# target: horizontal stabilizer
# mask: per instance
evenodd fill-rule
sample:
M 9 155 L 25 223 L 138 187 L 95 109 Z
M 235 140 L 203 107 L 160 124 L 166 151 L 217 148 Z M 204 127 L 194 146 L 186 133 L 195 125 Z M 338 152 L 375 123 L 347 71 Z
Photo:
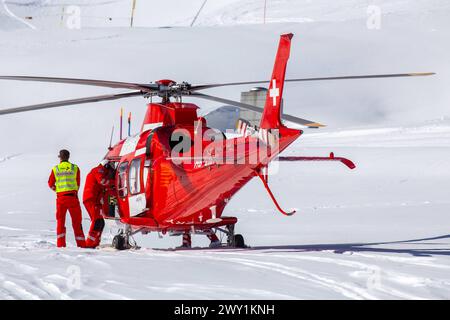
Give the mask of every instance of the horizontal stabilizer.
M 335 158 L 334 153 L 330 153 L 330 157 L 314 157 L 294 156 L 282 156 L 278 157 L 279 162 L 280 161 L 337 161 L 342 163 L 348 167 L 350 169 L 355 169 L 356 167 L 354 163 L 350 160 L 342 157 L 336 157 Z

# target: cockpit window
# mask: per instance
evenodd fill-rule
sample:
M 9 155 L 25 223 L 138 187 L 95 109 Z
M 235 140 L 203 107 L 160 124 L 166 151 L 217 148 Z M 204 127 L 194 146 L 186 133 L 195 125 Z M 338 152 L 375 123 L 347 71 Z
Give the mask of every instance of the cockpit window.
M 119 197 L 123 197 L 127 196 L 128 192 L 128 185 L 126 177 L 126 175 L 128 167 L 128 162 L 124 162 L 119 165 L 118 170 L 118 186 L 117 186 Z
M 129 176 L 128 174 L 129 182 L 129 189 L 131 194 L 136 194 L 140 193 L 141 189 L 140 174 L 141 163 L 141 159 L 137 157 L 137 159 L 132 160 L 129 170 Z

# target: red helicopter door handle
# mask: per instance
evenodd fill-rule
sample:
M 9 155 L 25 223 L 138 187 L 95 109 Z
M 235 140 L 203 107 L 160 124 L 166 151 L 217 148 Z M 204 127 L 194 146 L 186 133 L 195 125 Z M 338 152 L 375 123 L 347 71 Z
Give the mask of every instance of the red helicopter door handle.
M 353 169 L 357 167 L 356 166 L 351 160 L 341 157 L 335 157 L 333 152 L 331 152 L 329 157 L 312 157 L 292 156 L 278 157 L 279 162 L 280 161 L 338 161 L 342 163 L 348 167 L 349 169 Z
M 281 213 L 287 216 L 291 216 L 297 212 L 294 210 L 290 212 L 287 212 L 282 209 L 275 198 L 269 187 L 266 179 L 262 176 L 260 171 L 256 170 L 255 171 L 256 173 L 263 183 L 267 191 L 276 207 Z

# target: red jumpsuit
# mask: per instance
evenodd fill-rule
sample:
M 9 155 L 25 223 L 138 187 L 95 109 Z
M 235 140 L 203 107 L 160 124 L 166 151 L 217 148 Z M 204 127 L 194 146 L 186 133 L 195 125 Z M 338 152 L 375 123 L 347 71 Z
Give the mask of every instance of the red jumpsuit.
M 86 242 L 86 247 L 93 248 L 97 247 L 100 244 L 101 236 L 104 226 L 104 220 L 102 215 L 102 211 L 106 214 L 105 210 L 106 198 L 106 189 L 112 186 L 113 180 L 108 177 L 109 172 L 101 164 L 91 170 L 87 176 L 83 196 L 83 203 L 91 219 L 91 225 Z
M 65 226 L 66 212 L 69 211 L 71 218 L 76 242 L 78 247 L 85 247 L 85 236 L 82 227 L 82 214 L 77 191 L 70 191 L 66 192 L 61 192 L 57 193 L 56 206 L 57 234 L 57 247 L 66 247 L 66 230 Z M 55 186 L 56 181 L 53 169 L 47 182 L 50 188 L 55 191 L 56 187 Z M 77 177 L 77 184 L 80 185 L 80 170 L 78 170 Z

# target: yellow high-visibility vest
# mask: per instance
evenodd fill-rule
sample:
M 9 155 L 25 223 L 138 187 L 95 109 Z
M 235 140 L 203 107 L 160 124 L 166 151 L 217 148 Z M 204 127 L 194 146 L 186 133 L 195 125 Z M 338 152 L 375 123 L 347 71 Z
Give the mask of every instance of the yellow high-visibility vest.
M 53 172 L 56 180 L 55 185 L 55 189 L 56 193 L 73 191 L 78 191 L 79 187 L 77 181 L 78 166 L 69 162 L 62 162 L 53 168 Z

